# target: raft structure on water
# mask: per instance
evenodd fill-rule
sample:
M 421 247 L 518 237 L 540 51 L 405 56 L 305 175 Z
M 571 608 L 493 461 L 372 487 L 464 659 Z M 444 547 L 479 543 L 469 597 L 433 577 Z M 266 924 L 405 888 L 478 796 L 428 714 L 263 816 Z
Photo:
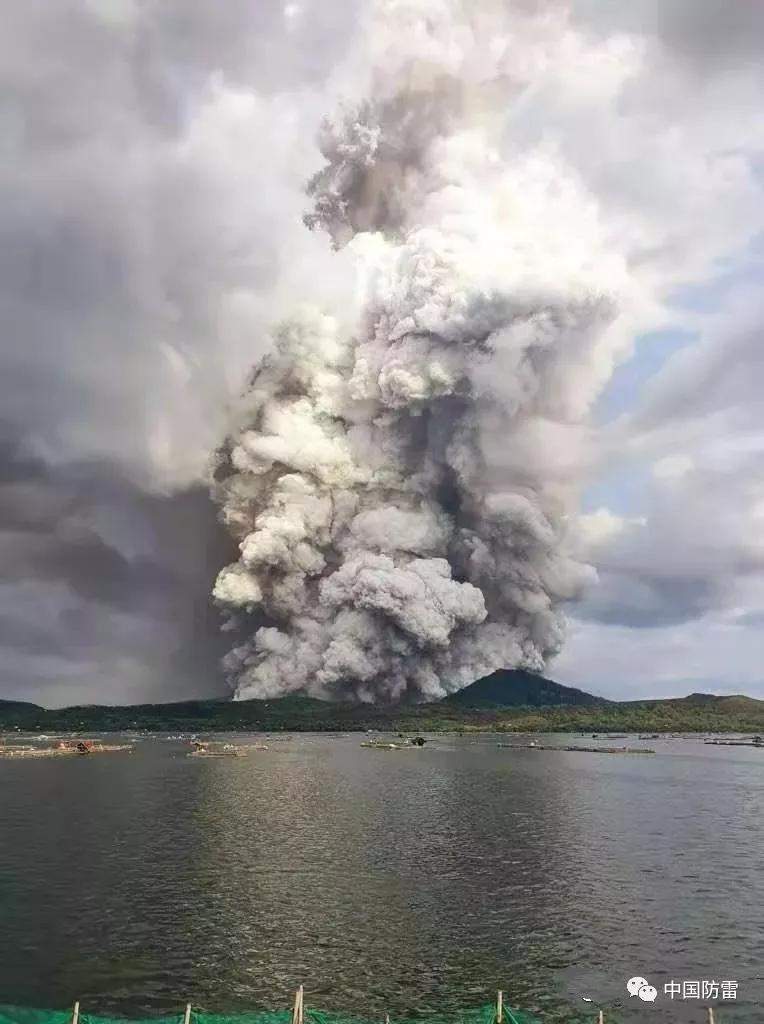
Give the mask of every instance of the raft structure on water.
M 252 750 L 268 750 L 267 746 L 262 744 L 240 745 L 228 743 L 214 743 L 209 741 L 193 740 L 191 744 L 193 748 L 186 756 L 201 758 L 245 757 Z
M 426 742 L 422 736 L 417 736 L 412 739 L 400 742 L 377 740 L 371 740 L 363 741 L 360 746 L 366 748 L 384 750 L 402 750 L 419 749 L 423 747 Z
M 716 738 L 703 740 L 705 745 L 741 746 L 758 748 L 764 750 L 764 738 L 760 736 L 756 736 L 752 739 L 720 739 Z
M 613 754 L 655 754 L 655 750 L 651 748 L 615 747 L 568 745 L 539 744 L 534 742 L 525 744 L 513 743 L 498 743 L 498 747 L 505 749 L 550 751 L 563 752 L 579 752 Z
M 105 744 L 99 741 L 83 740 L 61 740 L 56 746 L 38 747 L 26 745 L 6 745 L 0 742 L 0 758 L 15 759 L 26 759 L 77 756 L 85 756 L 110 753 L 132 753 L 134 749 L 133 744 Z

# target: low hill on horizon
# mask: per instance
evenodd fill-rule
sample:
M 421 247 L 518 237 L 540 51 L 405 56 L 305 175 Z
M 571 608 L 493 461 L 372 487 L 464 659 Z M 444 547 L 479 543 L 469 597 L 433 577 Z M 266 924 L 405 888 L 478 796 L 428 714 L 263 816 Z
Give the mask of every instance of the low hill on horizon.
M 635 700 L 609 702 L 625 708 L 634 706 L 647 707 L 655 705 L 682 705 L 700 708 L 739 708 L 764 707 L 764 700 L 741 694 L 725 695 L 693 693 L 683 697 L 655 698 L 646 698 Z
M 45 710 L 42 706 L 29 702 L 14 700 L 8 700 L 0 698 L 0 726 L 2 723 L 4 716 L 15 714 L 26 714 L 34 712 L 44 712 Z
M 520 669 L 500 669 L 445 697 L 442 702 L 469 708 L 548 707 L 594 706 L 615 703 L 579 689 L 563 685 L 543 676 Z

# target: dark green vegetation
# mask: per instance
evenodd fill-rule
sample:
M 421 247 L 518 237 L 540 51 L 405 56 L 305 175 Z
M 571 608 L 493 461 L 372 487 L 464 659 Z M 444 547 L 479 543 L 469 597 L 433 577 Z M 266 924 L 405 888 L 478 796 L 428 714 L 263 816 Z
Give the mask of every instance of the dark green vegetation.
M 445 698 L 443 703 L 463 708 L 491 708 L 522 707 L 534 708 L 545 707 L 600 707 L 610 703 L 605 699 L 575 688 L 564 686 L 542 676 L 523 670 L 498 670 L 467 687 Z
M 172 732 L 249 731 L 461 731 L 706 732 L 764 732 L 764 701 L 738 696 L 693 695 L 676 699 L 622 702 L 610 701 L 523 671 L 508 670 L 496 672 L 442 701 L 415 705 L 364 705 L 328 702 L 300 696 L 248 701 L 208 700 L 116 707 L 91 705 L 52 710 L 21 702 L 0 701 L 0 729 L 48 732 L 71 731 L 90 732 L 135 729 Z

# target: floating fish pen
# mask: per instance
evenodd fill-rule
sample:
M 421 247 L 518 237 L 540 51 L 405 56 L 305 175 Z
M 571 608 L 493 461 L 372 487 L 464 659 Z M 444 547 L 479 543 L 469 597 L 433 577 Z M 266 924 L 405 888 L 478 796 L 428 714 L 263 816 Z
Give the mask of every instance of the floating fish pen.
M 742 746 L 758 748 L 764 750 L 764 738 L 758 736 L 751 739 L 708 739 L 704 740 L 704 745 Z
M 375 740 L 362 742 L 360 746 L 366 748 L 384 750 L 404 750 L 421 749 L 425 744 L 425 740 L 420 737 L 418 737 L 409 742 L 400 743 Z
M 211 743 L 204 741 L 192 741 L 193 750 L 189 751 L 187 756 L 198 758 L 219 758 L 244 757 L 252 750 L 268 750 L 266 745 L 250 745 L 242 746 L 225 743 Z
M 391 742 L 373 741 L 364 741 L 359 745 L 364 748 L 383 750 L 402 750 L 415 749 L 414 747 L 408 744 L 403 744 Z
M 80 1002 L 75 1003 L 73 1010 L 52 1011 L 0 1005 L 0 1024 L 543 1024 L 543 1018 L 521 1009 L 507 1005 L 500 991 L 495 1003 L 466 1009 L 449 1014 L 430 1018 L 419 1016 L 414 1021 L 386 1014 L 373 1018 L 363 1018 L 351 1013 L 333 1013 L 304 1007 L 304 987 L 300 986 L 295 996 L 293 1009 L 283 1011 L 260 1011 L 225 1014 L 194 1010 L 189 1003 L 182 1012 L 165 1015 L 155 1021 L 150 1018 L 138 1021 L 95 1015 L 80 1010 Z M 614 1020 L 601 1009 L 591 1008 L 570 1018 L 578 1024 L 609 1024 Z M 709 1007 L 704 1012 L 704 1024 L 715 1024 L 714 1011 Z
M 0 745 L 0 758 L 13 759 L 26 759 L 83 756 L 111 753 L 131 753 L 134 749 L 133 744 L 107 744 L 91 741 L 63 741 L 57 745 L 49 747 L 36 747 L 16 745 Z
M 504 749 L 549 751 L 558 752 L 578 752 L 612 754 L 655 754 L 655 749 L 647 748 L 589 746 L 553 745 L 545 745 L 532 742 L 527 744 L 498 744 L 497 746 Z

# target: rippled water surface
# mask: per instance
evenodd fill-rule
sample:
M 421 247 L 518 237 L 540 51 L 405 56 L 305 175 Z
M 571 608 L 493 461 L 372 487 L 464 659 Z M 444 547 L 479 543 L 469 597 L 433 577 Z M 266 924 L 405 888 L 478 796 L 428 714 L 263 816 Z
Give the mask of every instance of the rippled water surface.
M 672 979 L 738 980 L 738 1002 L 719 1005 L 716 1024 L 764 1022 L 764 750 L 708 746 L 694 740 L 656 740 L 654 757 L 502 749 L 494 737 L 432 737 L 424 749 L 397 752 L 363 749 L 358 735 L 279 738 L 242 759 L 188 759 L 184 745 L 159 738 L 139 741 L 134 754 L 0 763 L 0 1002 L 61 1008 L 80 998 L 84 1009 L 135 1016 L 176 1010 L 186 1002 L 215 1010 L 286 1007 L 297 984 L 306 986 L 306 1004 L 365 1015 L 442 1012 L 486 1001 L 502 986 L 511 1003 L 538 1011 L 545 1021 L 593 1020 L 593 1007 L 606 1007 L 606 1021 L 707 1021 L 699 1000 L 669 1003 L 662 986 Z M 660 991 L 654 1006 L 628 999 L 624 981 L 635 974 L 646 976 Z

